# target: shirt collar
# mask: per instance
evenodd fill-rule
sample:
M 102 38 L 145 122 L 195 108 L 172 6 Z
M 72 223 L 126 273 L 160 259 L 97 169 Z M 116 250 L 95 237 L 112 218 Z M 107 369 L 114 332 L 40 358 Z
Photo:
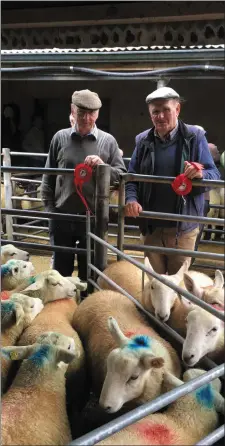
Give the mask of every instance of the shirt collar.
M 166 142 L 172 140 L 174 138 L 178 131 L 178 120 L 175 127 L 175 128 L 164 137 L 160 137 L 156 131 L 155 129 L 154 131 L 154 135 L 159 139 L 161 140 L 159 141 Z
M 87 134 L 81 137 L 83 137 L 83 138 L 91 135 L 94 136 L 95 139 L 97 139 L 98 134 L 98 130 L 96 125 L 95 124 L 91 131 Z M 75 124 L 71 129 L 71 135 L 75 133 L 76 134 L 81 136 L 77 128 L 77 124 L 75 122 Z

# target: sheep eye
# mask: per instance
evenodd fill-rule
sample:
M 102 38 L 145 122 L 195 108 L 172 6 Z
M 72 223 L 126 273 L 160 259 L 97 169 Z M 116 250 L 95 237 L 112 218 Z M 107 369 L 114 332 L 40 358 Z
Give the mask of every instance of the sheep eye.
M 57 283 L 52 283 L 52 286 L 57 286 L 59 284 Z
M 34 308 L 34 304 L 33 303 L 30 307 L 32 310 Z
M 154 288 L 154 286 L 152 284 L 151 287 L 152 291 Z
M 26 268 L 26 265 L 24 265 L 23 268 Z
M 132 381 L 134 381 L 138 379 L 139 375 L 135 376 L 131 376 L 127 382 L 127 384 Z
M 69 351 L 71 349 L 71 345 L 69 345 L 68 348 Z
M 16 273 L 18 272 L 18 268 L 17 266 L 14 270 L 15 274 Z
M 10 254 L 11 258 L 12 257 L 17 254 L 15 253 Z
M 219 329 L 217 327 L 213 327 L 211 331 L 214 332 L 215 332 Z

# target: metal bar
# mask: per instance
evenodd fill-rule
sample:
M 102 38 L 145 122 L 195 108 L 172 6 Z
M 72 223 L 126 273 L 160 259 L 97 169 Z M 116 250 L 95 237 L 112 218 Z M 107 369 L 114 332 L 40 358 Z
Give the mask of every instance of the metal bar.
M 89 279 L 90 284 L 95 288 L 100 291 L 101 291 L 101 289 L 95 281 L 91 279 Z
M 14 227 L 25 229 L 39 229 L 45 232 L 49 231 L 49 228 L 48 227 L 38 226 L 29 225 L 27 224 L 28 225 L 24 224 L 23 225 L 17 224 L 13 224 L 13 228 Z
M 134 236 L 124 235 L 124 239 L 135 239 L 140 240 L 140 236 Z M 109 234 L 108 233 L 108 237 L 118 237 L 118 234 L 116 233 L 113 234 L 113 233 Z
M 224 246 L 224 242 L 223 241 L 207 240 L 201 240 L 200 239 L 199 244 L 203 244 L 208 245 L 206 244 L 215 245 L 220 245 Z
M 211 259 L 224 261 L 224 256 L 223 254 L 199 252 L 197 251 L 185 250 L 173 248 L 168 248 L 139 244 L 141 245 L 129 244 L 124 244 L 123 247 L 125 250 L 136 251 L 146 251 L 157 252 L 168 255 L 178 255 L 176 254 L 183 255 L 189 257 Z
M 1 239 L 1 244 L 4 245 L 9 243 L 13 243 L 15 246 L 34 249 L 55 252 L 55 251 L 64 252 L 76 253 L 83 254 L 81 253 L 86 254 L 86 249 L 82 248 L 78 248 L 66 247 L 55 245 L 49 245 L 33 243 L 18 241 L 7 240 Z
M 42 240 L 46 240 L 48 241 L 50 240 L 49 237 L 39 236 L 33 234 L 29 234 L 17 232 L 13 232 L 13 236 L 14 235 L 25 238 L 30 238 Z
M 209 269 L 213 269 L 213 270 L 217 269 L 223 271 L 225 270 L 225 267 L 223 267 L 213 264 L 212 265 L 206 264 L 197 264 L 193 263 L 191 266 L 191 268 L 198 268 L 203 269 L 201 268 Z
M 87 210 L 86 225 L 86 230 L 87 238 L 86 242 L 87 254 L 86 258 L 87 262 L 87 283 L 90 283 L 91 275 L 92 272 L 89 266 L 89 265 L 91 262 L 91 238 L 89 234 L 91 231 L 91 227 L 90 212 L 91 211 Z
M 74 214 L 56 213 L 40 211 L 36 211 L 11 209 L 2 208 L 1 211 L 3 215 L 6 214 L 12 215 L 16 217 L 17 215 L 15 214 L 21 215 L 23 218 L 27 216 L 38 217 L 47 217 L 46 220 L 49 219 L 70 220 L 75 220 L 79 219 L 84 220 L 86 219 L 85 215 Z
M 139 258 L 144 259 L 144 256 L 142 256 L 136 255 L 138 256 L 134 255 L 130 255 L 130 257 L 135 258 Z M 108 256 L 118 256 L 114 253 L 110 253 L 108 250 Z
M 5 204 L 5 205 L 8 209 L 12 209 L 13 208 L 12 199 L 12 191 L 11 174 L 10 172 L 6 173 L 7 172 L 3 173 L 4 183 Z M 12 228 L 13 221 L 13 217 L 7 214 L 6 219 L 6 228 L 7 238 L 12 239 L 13 239 L 13 226 Z M 3 166 L 11 166 L 10 148 L 3 148 Z
M 209 203 L 209 207 L 212 208 L 214 208 L 225 209 L 224 205 L 212 204 Z
M 32 233 L 34 235 L 44 232 L 46 231 L 42 228 L 41 230 L 38 230 Z
M 146 273 L 150 275 L 158 280 L 168 286 L 179 294 L 180 294 L 207 311 L 220 319 L 220 320 L 225 321 L 224 315 L 219 311 L 209 305 L 184 289 L 176 285 L 166 278 L 157 273 L 152 271 L 143 264 L 133 259 L 129 256 L 123 252 L 120 252 L 117 248 L 102 240 L 94 234 L 90 233 L 92 238 L 100 243 L 104 244 L 111 250 L 117 254 L 124 259 L 128 261 L 139 268 Z
M 144 404 L 121 416 L 114 420 L 71 442 L 68 446 L 86 446 L 93 445 L 108 437 L 130 425 L 140 420 L 150 414 L 157 411 L 170 404 L 179 398 L 192 392 L 224 374 L 225 369 L 225 365 L 222 364 L 194 379 L 189 381 L 158 397 L 154 400 Z
M 118 229 L 117 246 L 120 251 L 122 251 L 123 250 L 124 236 L 125 214 L 125 183 L 123 179 L 123 177 L 120 182 L 119 189 L 119 193 L 118 202 L 119 206 L 118 211 Z M 118 256 L 116 260 L 119 260 Z
M 61 175 L 67 175 L 74 174 L 74 169 L 59 169 L 43 168 L 37 167 L 39 168 L 33 167 L 20 167 L 16 166 L 4 167 L 1 166 L 1 169 L 3 173 L 6 172 L 23 173 L 38 174 Z
M 13 155 L 18 156 L 16 155 L 25 156 L 29 156 L 42 157 L 46 157 L 49 155 L 46 153 L 38 153 L 22 152 L 11 152 L 11 156 L 15 156 Z
M 139 226 L 128 225 L 124 225 L 124 228 L 130 230 L 128 229 L 133 230 L 137 230 L 141 231 L 140 230 Z M 110 223 L 109 222 L 109 227 L 114 227 L 118 228 L 118 224 Z
M 126 182 L 130 181 L 141 182 L 149 182 L 165 184 L 171 184 L 175 178 L 176 177 L 165 177 L 150 175 L 145 175 L 129 173 L 123 173 L 120 175 Z M 224 187 L 224 181 L 220 180 L 194 180 L 196 179 L 192 180 L 192 186 L 196 186 L 205 187 L 207 186 L 212 187 Z
M 97 166 L 96 173 L 96 191 L 95 214 L 95 232 L 97 236 L 104 240 L 108 240 L 109 207 L 110 185 L 110 166 L 105 164 L 101 164 Z M 95 265 L 102 271 L 106 268 L 107 264 L 107 249 L 103 244 L 95 243 L 94 249 L 94 253 Z
M 49 218 L 39 218 L 38 220 L 34 220 L 32 219 L 35 217 L 27 216 L 26 215 L 26 220 L 32 220 L 30 223 L 32 223 L 33 221 L 33 223 L 37 221 L 37 222 L 40 221 L 49 221 Z M 18 219 L 24 219 L 24 215 L 13 215 L 13 217 L 16 217 Z M 29 221 L 26 223 L 29 225 Z M 16 211 L 16 209 L 12 209 L 15 211 Z M 2 212 L 2 209 L 1 210 Z M 22 227 L 22 224 L 21 225 Z
M 41 184 L 42 182 L 43 181 L 39 180 L 26 179 L 18 177 L 13 177 L 12 175 L 11 180 L 13 181 L 17 181 L 23 183 L 30 183 Z
M 165 220 L 187 222 L 185 221 L 192 222 L 206 224 L 211 224 L 220 226 L 224 226 L 225 223 L 223 219 L 215 218 L 201 217 L 186 215 L 182 215 L 169 213 L 165 213 L 148 211 L 142 211 L 137 218 L 147 218 Z
M 221 426 L 217 429 L 201 440 L 197 443 L 196 442 L 195 446 L 208 446 L 214 444 L 219 440 L 224 437 L 225 433 L 225 425 L 224 425 L 222 426 Z
M 220 233 L 224 233 L 225 231 L 225 230 L 215 229 L 204 228 L 203 232 L 211 232 Z
M 41 202 L 43 201 L 39 198 L 35 198 L 20 196 L 12 196 L 12 198 L 13 200 L 22 201 L 40 202 Z

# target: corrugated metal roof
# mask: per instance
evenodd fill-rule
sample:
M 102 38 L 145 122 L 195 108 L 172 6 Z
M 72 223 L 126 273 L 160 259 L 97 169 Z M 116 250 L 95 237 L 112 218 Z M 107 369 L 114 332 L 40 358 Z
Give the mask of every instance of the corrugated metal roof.
M 63 49 L 59 48 L 54 48 L 32 49 L 21 49 L 1 50 L 1 55 L 14 55 L 19 54 L 17 55 L 34 54 L 62 54 L 91 53 L 102 52 L 100 53 L 115 52 L 121 52 L 138 51 L 161 50 L 182 50 L 187 49 L 185 50 L 200 49 L 225 49 L 224 43 L 219 45 L 204 45 L 182 46 L 150 46 L 130 47 L 132 46 L 126 47 L 115 47 L 93 48 L 77 48 L 79 49 L 67 48 Z

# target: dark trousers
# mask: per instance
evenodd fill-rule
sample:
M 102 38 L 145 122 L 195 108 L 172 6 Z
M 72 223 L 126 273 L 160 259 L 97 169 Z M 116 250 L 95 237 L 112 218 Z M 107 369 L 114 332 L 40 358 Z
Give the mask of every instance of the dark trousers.
M 85 220 L 81 222 L 79 221 L 51 220 L 49 225 L 50 235 L 50 240 L 52 245 L 56 245 L 66 247 L 71 247 L 86 248 L 86 225 Z M 56 269 L 61 275 L 66 276 L 71 276 L 74 270 L 74 262 L 75 254 L 68 252 L 60 252 L 58 251 L 53 253 L 53 269 Z M 78 273 L 78 277 L 83 281 L 87 281 L 87 258 L 86 253 L 77 253 Z M 76 241 L 80 241 L 78 245 L 76 245 Z

